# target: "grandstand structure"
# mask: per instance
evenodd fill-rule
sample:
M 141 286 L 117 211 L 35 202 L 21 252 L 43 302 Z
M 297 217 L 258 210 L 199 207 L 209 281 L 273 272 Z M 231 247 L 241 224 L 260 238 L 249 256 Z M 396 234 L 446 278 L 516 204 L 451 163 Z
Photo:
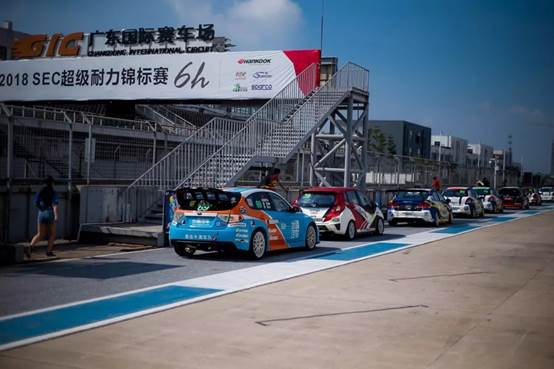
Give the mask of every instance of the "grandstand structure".
M 194 104 L 179 102 L 161 103 L 136 102 L 123 114 L 111 115 L 108 103 L 0 104 L 0 177 L 7 190 L 5 209 L 13 208 L 13 190 L 35 184 L 47 175 L 52 175 L 63 188 L 67 184 L 67 208 L 77 208 L 69 217 L 75 218 L 82 235 L 136 236 L 152 239 L 159 243 L 161 232 L 161 206 L 164 192 L 183 186 L 222 187 L 242 183 L 256 183 L 264 168 L 279 166 L 296 169 L 296 179 L 308 184 L 364 186 L 368 160 L 367 143 L 369 96 L 369 72 L 362 67 L 348 62 L 320 87 L 318 65 L 312 64 L 306 68 L 291 82 L 267 101 L 228 102 L 210 101 Z M 91 217 L 82 214 L 91 212 L 91 188 L 112 188 L 112 200 L 93 204 L 97 207 L 109 207 L 109 216 Z M 4 238 L 12 242 L 21 236 L 4 234 Z M 67 224 L 68 233 L 75 233 L 75 227 Z M 5 220 L 14 222 L 15 216 L 4 215 Z M 80 199 L 78 205 L 69 205 L 76 198 Z M 294 174 L 286 171 L 289 179 L 294 180 Z

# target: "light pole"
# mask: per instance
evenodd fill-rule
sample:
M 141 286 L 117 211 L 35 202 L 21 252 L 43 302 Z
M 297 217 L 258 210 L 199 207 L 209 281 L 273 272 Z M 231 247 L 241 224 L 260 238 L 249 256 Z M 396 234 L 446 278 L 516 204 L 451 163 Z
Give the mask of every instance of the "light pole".
M 493 186 L 495 190 L 497 187 L 497 177 L 498 165 L 497 158 L 492 158 L 490 161 L 490 163 L 494 165 L 494 173 Z

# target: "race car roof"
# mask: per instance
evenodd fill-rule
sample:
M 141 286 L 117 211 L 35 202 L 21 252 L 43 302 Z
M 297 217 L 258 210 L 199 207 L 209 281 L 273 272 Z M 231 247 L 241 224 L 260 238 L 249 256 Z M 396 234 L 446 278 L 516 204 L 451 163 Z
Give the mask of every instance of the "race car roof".
M 303 192 L 331 192 L 340 193 L 345 192 L 352 191 L 356 190 L 354 188 L 344 187 L 311 187 L 303 190 Z
M 390 189 L 385 192 L 429 192 L 433 190 L 429 188 L 398 188 L 396 189 Z

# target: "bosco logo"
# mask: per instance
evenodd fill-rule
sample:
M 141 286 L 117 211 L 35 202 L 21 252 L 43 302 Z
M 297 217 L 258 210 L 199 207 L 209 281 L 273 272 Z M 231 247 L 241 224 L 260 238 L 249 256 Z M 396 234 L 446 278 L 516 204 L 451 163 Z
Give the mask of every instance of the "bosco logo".
M 43 56 L 48 57 L 53 57 L 57 55 L 62 56 L 79 56 L 80 46 L 78 42 L 83 40 L 83 32 L 76 32 L 64 36 L 61 34 L 55 34 L 50 37 L 50 40 L 46 34 L 33 35 L 21 38 L 16 40 L 12 47 L 13 54 L 16 59 L 30 58 L 34 58 Z

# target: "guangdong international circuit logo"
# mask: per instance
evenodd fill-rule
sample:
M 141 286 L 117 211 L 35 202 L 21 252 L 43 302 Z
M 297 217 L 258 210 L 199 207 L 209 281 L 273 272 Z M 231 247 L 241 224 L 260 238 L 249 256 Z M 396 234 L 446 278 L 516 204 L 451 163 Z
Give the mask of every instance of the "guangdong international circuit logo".
M 270 64 L 271 62 L 271 58 L 265 58 L 249 59 L 241 58 L 236 62 L 239 64 L 257 64 L 255 65 L 264 64 Z

